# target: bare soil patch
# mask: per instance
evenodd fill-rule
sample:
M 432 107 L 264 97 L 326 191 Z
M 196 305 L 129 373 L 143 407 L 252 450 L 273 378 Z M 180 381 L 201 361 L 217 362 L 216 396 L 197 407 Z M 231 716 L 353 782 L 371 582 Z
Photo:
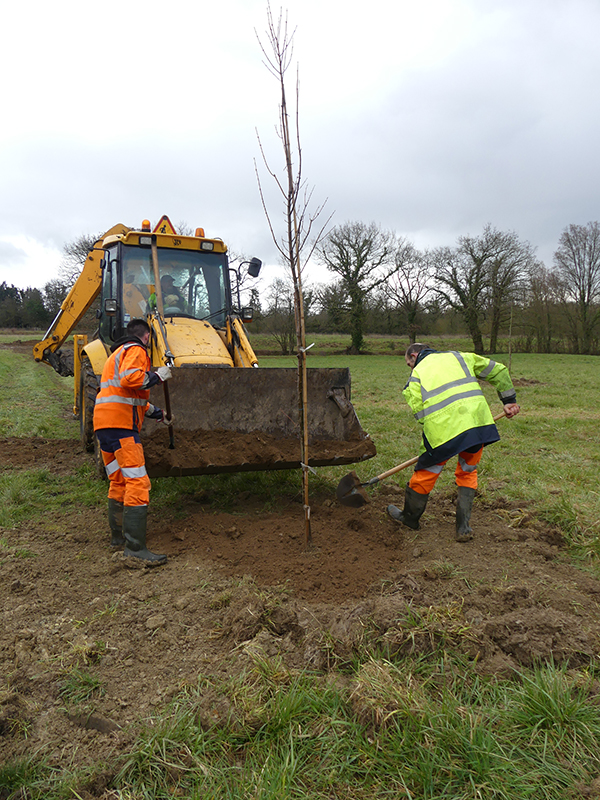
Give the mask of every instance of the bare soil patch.
M 169 555 L 167 566 L 150 570 L 111 551 L 104 512 L 68 507 L 35 523 L 0 532 L 8 546 L 2 560 L 0 664 L 0 758 L 5 761 L 40 751 L 62 765 L 67 759 L 81 767 L 126 752 L 140 722 L 165 706 L 183 687 L 196 684 L 200 674 L 225 675 L 244 669 L 253 653 L 282 657 L 291 667 L 324 670 L 349 660 L 359 647 L 376 646 L 391 655 L 430 651 L 439 646 L 455 646 L 472 659 L 474 672 L 509 675 L 513 669 L 552 659 L 558 664 L 583 665 L 598 654 L 600 582 L 565 561 L 561 533 L 538 522 L 531 510 L 512 506 L 500 499 L 490 508 L 476 501 L 473 517 L 476 538 L 466 545 L 454 542 L 454 494 L 434 494 L 418 533 L 401 527 L 386 516 L 386 504 L 402 502 L 402 489 L 387 483 L 367 506 L 356 510 L 338 505 L 333 495 L 312 498 L 312 546 L 305 548 L 300 497 L 281 497 L 276 511 L 263 512 L 250 494 L 239 497 L 239 506 L 229 514 L 214 510 L 208 491 L 186 498 L 179 518 L 150 513 L 149 546 Z M 7 439 L 1 442 L 5 467 L 20 469 L 46 464 L 66 477 L 91 456 L 80 453 L 76 441 Z M 97 677 L 105 691 L 82 709 L 67 705 L 60 689 L 74 665 Z M 101 798 L 106 787 L 98 786 L 88 796 Z M 207 699 L 207 713 L 219 716 Z
M 0 449 L 3 468 L 34 469 L 46 468 L 50 469 L 56 474 L 69 474 L 87 462 L 89 458 L 83 451 L 79 442 L 71 439 L 55 439 L 37 438 L 25 439 L 17 437 L 0 438 Z
M 357 510 L 341 506 L 332 495 L 311 496 L 312 544 L 305 547 L 301 495 L 273 497 L 268 512 L 251 493 L 242 493 L 230 514 L 217 510 L 209 490 L 186 497 L 175 515 L 165 515 L 150 508 L 149 547 L 170 557 L 167 566 L 151 569 L 111 551 L 104 510 L 66 506 L 36 522 L 0 532 L 0 760 L 6 762 L 36 753 L 59 766 L 86 767 L 126 753 L 141 723 L 166 706 L 183 687 L 197 685 L 199 675 L 226 676 L 242 671 L 256 654 L 281 658 L 292 668 L 324 671 L 345 663 L 365 647 L 377 647 L 390 656 L 429 652 L 440 647 L 454 647 L 471 659 L 473 672 L 510 676 L 517 669 L 546 661 L 580 667 L 597 657 L 600 647 L 600 581 L 569 563 L 560 531 L 538 521 L 534 510 L 505 502 L 498 482 L 495 501 L 487 507 L 477 498 L 473 512 L 474 541 L 462 545 L 454 541 L 454 491 L 434 493 L 418 533 L 399 526 L 386 515 L 387 503 L 402 504 L 403 490 L 391 482 L 372 492 L 373 503 Z M 82 453 L 78 440 L 0 439 L 3 470 L 47 469 L 68 479 L 94 456 Z M 96 678 L 104 691 L 83 704 L 68 703 L 64 693 L 65 681 L 75 666 Z M 81 797 L 109 799 L 110 771 L 80 790 Z M 212 724 L 228 711 L 207 694 L 199 724 Z M 13 342 L 10 349 L 29 351 L 32 342 Z M 175 458 L 177 451 L 159 452 L 157 458 Z
M 0 349 L 9 349 L 16 352 L 27 352 L 31 354 L 36 343 L 35 339 L 28 340 L 18 339 L 13 340 L 15 341 L 5 342 L 0 342 Z
M 536 379 L 518 378 L 517 379 L 513 379 L 513 383 L 515 387 L 542 385 L 542 382 Z

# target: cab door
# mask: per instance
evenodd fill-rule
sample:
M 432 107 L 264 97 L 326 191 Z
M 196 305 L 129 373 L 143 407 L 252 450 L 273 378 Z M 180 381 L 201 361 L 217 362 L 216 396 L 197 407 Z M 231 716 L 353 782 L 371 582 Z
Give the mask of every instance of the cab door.
M 123 335 L 123 312 L 121 300 L 121 288 L 119 247 L 108 248 L 105 263 L 102 279 L 99 325 L 100 338 L 107 343 L 114 342 Z

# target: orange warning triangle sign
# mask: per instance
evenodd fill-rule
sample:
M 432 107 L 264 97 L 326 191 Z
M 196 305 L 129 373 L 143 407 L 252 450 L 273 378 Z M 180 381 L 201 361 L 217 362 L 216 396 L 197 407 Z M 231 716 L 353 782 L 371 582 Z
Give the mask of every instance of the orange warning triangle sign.
M 155 233 L 168 234 L 172 235 L 176 235 L 176 232 L 167 215 L 163 215 L 159 221 L 156 225 L 153 231 Z

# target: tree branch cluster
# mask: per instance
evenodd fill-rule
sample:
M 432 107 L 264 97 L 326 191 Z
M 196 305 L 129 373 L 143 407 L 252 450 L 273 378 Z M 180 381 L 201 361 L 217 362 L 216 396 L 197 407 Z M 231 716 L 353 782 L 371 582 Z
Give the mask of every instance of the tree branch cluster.
M 314 314 L 326 315 L 329 330 L 348 332 L 350 336 L 349 352 L 355 353 L 363 351 L 365 332 L 384 332 L 405 335 L 411 343 L 420 335 L 426 335 L 441 318 L 460 320 L 460 330 L 468 332 L 476 352 L 484 352 L 484 337 L 489 337 L 488 352 L 497 352 L 500 334 L 507 330 L 514 315 L 523 348 L 543 352 L 567 350 L 577 353 L 597 352 L 600 323 L 600 226 L 594 222 L 584 226 L 570 225 L 562 233 L 551 270 L 536 257 L 534 248 L 515 233 L 486 225 L 479 236 L 460 236 L 454 246 L 421 251 L 405 239 L 372 223 L 348 222 L 335 228 L 319 242 L 314 252 L 315 259 L 333 275 L 333 282 L 310 287 L 311 309 Z M 265 316 L 280 333 L 285 320 L 282 299 L 285 295 L 284 284 L 275 282 L 270 288 Z

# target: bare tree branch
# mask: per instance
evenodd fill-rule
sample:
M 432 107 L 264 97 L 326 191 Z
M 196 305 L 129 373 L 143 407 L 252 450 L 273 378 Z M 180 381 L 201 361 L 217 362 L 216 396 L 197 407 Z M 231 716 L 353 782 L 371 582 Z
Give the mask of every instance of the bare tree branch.
M 591 352 L 593 337 L 600 323 L 600 223 L 590 221 L 586 226 L 570 224 L 561 235 L 558 247 L 554 255 L 554 263 L 561 280 L 562 292 L 562 304 L 570 323 L 574 345 L 577 353 L 587 354 Z
M 364 313 L 365 299 L 378 287 L 386 282 L 398 269 L 394 260 L 394 255 L 397 244 L 395 233 L 381 230 L 374 222 L 368 225 L 358 222 L 348 222 L 333 229 L 322 241 L 317 249 L 319 261 L 331 271 L 338 275 L 349 299 L 351 326 L 351 352 L 360 352 L 364 338 Z
M 276 22 L 268 3 L 267 16 L 266 45 L 257 36 L 266 67 L 278 82 L 280 94 L 278 127 L 276 131 L 282 144 L 284 159 L 284 179 L 280 179 L 275 170 L 270 167 L 260 137 L 257 133 L 261 156 L 267 172 L 273 179 L 283 198 L 285 235 L 278 238 L 268 210 L 256 161 L 255 167 L 261 200 L 273 241 L 284 262 L 289 267 L 292 278 L 298 362 L 298 386 L 303 488 L 305 519 L 305 541 L 307 545 L 311 538 L 308 487 L 308 429 L 306 349 L 303 294 L 302 290 L 303 254 L 315 223 L 323 208 L 324 203 L 312 214 L 309 208 L 312 197 L 312 190 L 307 190 L 302 178 L 302 152 L 299 129 L 299 76 L 297 71 L 296 81 L 295 136 L 292 136 L 286 91 L 285 76 L 292 60 L 294 31 L 290 34 L 288 30 L 288 20 L 281 10 Z M 324 231 L 324 225 L 317 236 L 317 241 Z M 316 244 L 310 250 L 311 254 Z

